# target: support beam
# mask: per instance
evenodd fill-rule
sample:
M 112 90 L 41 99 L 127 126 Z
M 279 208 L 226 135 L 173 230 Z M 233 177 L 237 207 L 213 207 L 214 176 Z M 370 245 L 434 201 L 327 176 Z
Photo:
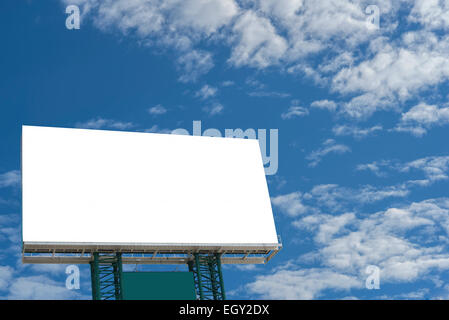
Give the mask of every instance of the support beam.
M 198 299 L 201 300 L 222 300 L 226 299 L 223 278 L 221 267 L 221 254 L 216 253 L 214 254 L 201 254 L 195 253 L 192 260 L 188 263 L 189 268 L 194 274 L 195 287 Z
M 93 259 L 90 263 L 91 268 L 92 290 L 92 296 L 93 300 L 122 300 L 123 296 L 122 283 L 122 262 L 121 253 L 101 253 L 95 252 L 93 255 Z

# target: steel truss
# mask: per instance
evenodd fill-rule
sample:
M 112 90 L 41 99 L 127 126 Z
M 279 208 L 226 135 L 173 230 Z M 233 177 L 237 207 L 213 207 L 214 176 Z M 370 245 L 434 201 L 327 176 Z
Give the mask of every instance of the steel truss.
M 221 267 L 221 254 L 216 253 L 214 254 L 203 254 L 195 253 L 192 260 L 188 262 L 189 270 L 194 273 L 195 291 L 196 289 L 197 298 L 201 300 L 225 300 L 226 298 Z
M 92 292 L 93 300 L 123 300 L 122 291 L 122 260 L 121 253 L 100 253 L 96 252 L 92 254 L 94 259 L 90 262 L 91 270 Z

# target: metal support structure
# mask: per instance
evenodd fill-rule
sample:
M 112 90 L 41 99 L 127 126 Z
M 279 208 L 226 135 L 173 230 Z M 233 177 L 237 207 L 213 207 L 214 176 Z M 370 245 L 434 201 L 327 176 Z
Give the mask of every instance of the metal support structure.
M 121 253 L 101 253 L 95 252 L 93 255 L 93 259 L 90 263 L 91 269 L 92 293 L 93 300 L 123 300 L 122 292 L 123 294 L 122 285 L 122 260 Z
M 194 274 L 194 278 L 196 293 L 199 300 L 225 300 L 226 298 L 221 267 L 221 254 L 216 253 L 214 254 L 202 254 L 196 253 L 192 255 L 195 258 L 188 263 L 189 268 Z

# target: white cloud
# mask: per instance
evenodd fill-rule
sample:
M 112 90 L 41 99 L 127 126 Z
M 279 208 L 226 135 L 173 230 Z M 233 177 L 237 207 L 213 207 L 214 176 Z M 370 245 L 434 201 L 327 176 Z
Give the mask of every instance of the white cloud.
M 414 95 L 445 82 L 449 79 L 449 36 L 437 32 L 448 28 L 448 0 L 416 0 L 413 4 L 407 0 L 352 0 L 323 0 L 318 2 L 311 0 L 270 0 L 245 2 L 230 0 L 172 0 L 168 1 L 128 0 L 107 1 L 93 0 L 62 0 L 64 3 L 81 5 L 84 21 L 91 20 L 100 29 L 107 32 L 116 30 L 125 36 L 135 37 L 139 44 L 173 49 L 177 54 L 176 64 L 181 73 L 179 80 L 183 82 L 194 82 L 214 66 L 212 55 L 213 46 L 218 43 L 229 47 L 230 56 L 227 61 L 234 67 L 248 66 L 260 69 L 276 66 L 282 71 L 302 74 L 340 94 L 347 102 L 339 102 L 340 111 L 352 117 L 360 118 L 367 117 L 378 110 L 399 110 L 403 102 Z M 365 10 L 368 5 L 377 5 L 381 12 L 381 26 L 379 30 L 369 27 Z M 409 14 L 409 20 L 422 24 L 423 28 L 410 32 L 402 32 L 398 25 L 398 12 Z M 316 107 L 335 108 L 331 103 L 317 103 Z M 318 54 L 323 55 L 318 59 L 313 59 Z M 400 37 L 396 37 L 398 30 Z
M 66 270 L 67 265 L 59 264 L 32 264 L 31 267 L 32 270 L 38 273 L 47 273 L 53 275 L 55 275 L 64 274 Z
M 321 297 L 326 290 L 338 291 L 363 288 L 366 277 L 365 270 L 368 265 L 379 266 L 381 287 L 386 283 L 413 282 L 417 280 L 430 279 L 436 283 L 441 281 L 432 271 L 449 271 L 449 254 L 446 249 L 449 233 L 449 198 L 427 200 L 400 207 L 392 207 L 386 210 L 368 215 L 364 214 L 346 213 L 338 215 L 306 215 L 295 221 L 294 225 L 314 234 L 315 247 L 314 251 L 306 254 L 267 275 L 259 276 L 245 287 L 248 291 L 269 299 L 315 299 Z M 320 267 L 309 268 L 302 265 L 311 259 Z
M 220 84 L 224 87 L 229 87 L 234 85 L 235 83 L 235 82 L 230 80 L 226 80 L 224 81 Z
M 0 214 L 0 226 L 10 225 L 11 224 L 16 223 L 20 220 L 20 216 L 17 214 Z
M 167 109 L 163 106 L 160 104 L 157 105 L 152 107 L 148 109 L 148 112 L 152 115 L 161 115 L 167 113 Z
M 310 153 L 306 158 L 306 159 L 310 161 L 309 166 L 311 167 L 315 167 L 321 162 L 322 158 L 331 153 L 339 154 L 343 154 L 351 151 L 351 150 L 348 146 L 341 144 L 337 144 L 334 139 L 329 139 L 324 142 L 322 147 Z
M 161 128 L 157 125 L 156 124 L 151 127 L 147 129 L 144 129 L 143 132 L 150 133 L 159 133 L 168 134 L 172 132 L 172 129 L 165 128 Z
M 366 185 L 355 188 L 344 187 L 334 184 L 322 184 L 313 187 L 310 191 L 304 194 L 304 199 L 312 200 L 321 206 L 325 206 L 329 210 L 334 212 L 342 209 L 346 206 L 352 204 L 358 205 L 372 203 L 391 197 L 404 197 L 408 195 L 410 191 L 403 185 L 379 187 L 375 187 L 371 185 Z
M 1 266 L 0 264 L 0 293 L 6 290 L 9 284 L 13 277 L 14 270 L 9 266 Z
M 193 50 L 179 57 L 177 60 L 178 67 L 183 74 L 179 77 L 179 81 L 184 82 L 194 82 L 202 75 L 208 73 L 210 69 L 212 69 L 214 65 L 212 55 L 208 52 L 196 50 Z
M 314 101 L 311 105 L 311 107 L 321 109 L 326 109 L 330 111 L 334 111 L 337 109 L 337 105 L 334 101 L 324 100 L 320 100 L 318 101 Z
M 394 130 L 399 131 L 403 131 L 411 133 L 414 135 L 419 137 L 427 133 L 427 130 L 434 126 L 441 126 L 449 123 L 449 107 L 438 108 L 436 105 L 429 105 L 425 103 L 421 103 L 411 108 L 409 111 L 402 114 L 400 122 Z
M 308 214 L 326 212 L 337 212 L 354 207 L 360 207 L 363 205 L 377 202 L 389 198 L 402 198 L 407 196 L 410 192 L 406 184 L 402 184 L 390 186 L 383 186 L 377 187 L 370 185 L 365 185 L 354 188 L 345 187 L 334 184 L 321 184 L 313 187 L 307 192 L 299 192 L 299 191 L 272 197 L 272 205 L 288 216 L 293 217 Z
M 294 192 L 289 194 L 272 197 L 271 200 L 273 206 L 278 207 L 289 216 L 294 217 L 305 213 L 310 210 L 307 206 L 303 204 L 301 199 L 303 195 L 299 192 Z
M 320 249 L 319 255 L 324 265 L 335 270 L 357 273 L 361 273 L 367 265 L 378 265 L 381 269 L 382 281 L 413 281 L 435 268 L 440 269 L 449 269 L 449 254 L 441 252 L 442 247 L 438 245 L 434 246 L 418 246 L 417 239 L 421 243 L 425 243 L 424 239 L 416 238 L 417 234 L 430 240 L 438 229 L 447 232 L 447 217 L 449 201 L 445 198 L 425 201 L 401 208 L 392 208 L 358 219 L 355 227 L 344 234 L 333 237 Z M 409 230 L 414 230 L 415 238 L 409 237 Z M 431 227 L 430 231 L 426 231 L 426 227 Z
M 411 11 L 409 18 L 410 21 L 417 22 L 424 25 L 428 29 L 449 29 L 449 0 L 415 0 L 414 5 Z
M 401 163 L 403 162 L 385 160 L 375 161 L 371 163 L 358 165 L 356 170 L 370 170 L 378 176 L 385 176 L 386 174 L 385 169 L 393 170 L 397 172 L 404 172 L 409 173 L 413 171 L 421 171 L 424 175 L 425 179 L 410 179 L 405 182 L 404 185 L 412 186 L 414 185 L 427 186 L 441 180 L 447 180 L 449 177 L 449 156 L 430 156 L 428 157 L 420 158 L 409 162 Z
M 217 92 L 217 88 L 215 87 L 210 86 L 206 84 L 198 91 L 195 94 L 196 97 L 199 97 L 204 100 L 215 96 Z
M 366 164 L 361 164 L 357 165 L 356 170 L 361 171 L 369 171 L 373 172 L 376 176 L 380 177 L 384 177 L 387 175 L 381 169 L 381 167 L 388 165 L 390 163 L 388 161 L 384 161 L 378 162 L 374 161 L 374 162 Z
M 180 31 L 183 28 L 191 28 L 195 31 L 204 33 L 207 35 L 214 33 L 221 27 L 227 25 L 238 12 L 238 5 L 232 0 L 186 0 L 182 1 L 177 1 L 172 17 L 173 23 Z
M 222 104 L 218 103 L 214 103 L 208 106 L 203 107 L 203 111 L 209 114 L 209 116 L 212 116 L 217 115 L 222 113 L 224 109 L 224 107 Z
M 21 241 L 21 227 L 17 226 L 13 226 L 15 227 L 6 227 L 0 228 L 0 236 L 5 236 L 10 242 L 15 243 L 20 243 Z
M 254 97 L 272 97 L 283 98 L 287 98 L 291 96 L 289 93 L 273 91 L 264 91 L 261 90 L 257 91 L 253 91 L 248 93 L 249 96 Z
M 308 109 L 305 108 L 295 104 L 294 104 L 290 106 L 287 111 L 281 114 L 281 118 L 285 120 L 288 119 L 290 119 L 296 117 L 300 117 L 307 116 L 309 113 Z
M 306 229 L 310 231 L 317 231 L 315 237 L 315 241 L 319 243 L 327 243 L 336 235 L 345 230 L 345 226 L 353 223 L 356 221 L 356 217 L 354 213 L 346 213 L 341 215 L 336 216 L 321 214 L 309 215 L 299 220 L 294 221 L 293 224 L 296 227 L 302 229 Z
M 376 132 L 384 130 L 383 129 L 382 125 L 378 125 L 368 128 L 360 128 L 356 126 L 341 125 L 337 125 L 332 129 L 333 133 L 337 136 L 351 136 L 357 139 L 361 139 L 366 137 Z
M 12 300 L 64 300 L 82 298 L 79 292 L 75 290 L 69 290 L 65 287 L 65 283 L 59 283 L 45 276 L 27 276 L 16 278 L 10 283 L 8 295 L 5 298 Z
M 131 122 L 125 122 L 108 119 L 103 119 L 105 118 L 97 117 L 99 118 L 92 119 L 85 122 L 79 122 L 74 125 L 78 128 L 91 129 L 101 129 L 106 128 L 122 130 L 133 128 L 135 125 Z
M 396 97 L 400 100 L 409 99 L 413 94 L 421 91 L 433 85 L 437 85 L 449 79 L 449 36 L 439 39 L 436 35 L 426 32 L 410 32 L 403 35 L 402 39 L 386 45 L 376 53 L 372 59 L 366 60 L 353 67 L 347 67 L 339 71 L 337 75 L 333 78 L 332 85 L 333 90 L 346 94 L 351 93 L 368 93 L 380 97 Z
M 271 23 L 269 19 L 259 16 L 254 11 L 248 10 L 240 16 L 234 25 L 232 30 L 234 34 L 232 41 L 236 43 L 232 50 L 231 56 L 229 62 L 238 67 L 244 65 L 249 65 L 258 68 L 263 68 L 279 62 L 287 49 L 287 43 L 284 38 L 277 34 L 275 27 Z
M 320 297 L 322 291 L 327 290 L 347 291 L 353 288 L 362 288 L 362 282 L 355 277 L 335 272 L 330 269 L 324 269 L 314 268 L 316 269 L 292 270 L 280 270 L 268 275 L 258 276 L 255 281 L 246 285 L 246 289 L 251 293 L 260 295 L 262 299 L 282 299 L 286 300 L 301 299 L 315 299 Z
M 420 180 L 420 185 L 428 185 L 437 181 L 444 180 L 448 180 L 449 164 L 449 156 L 433 156 L 419 159 L 409 162 L 397 168 L 403 172 L 408 172 L 414 169 L 424 172 L 426 179 L 424 180 Z
M 9 187 L 14 187 L 19 185 L 21 181 L 21 175 L 19 170 L 11 170 L 13 171 L 9 171 L 2 174 L 0 174 L 0 188 Z

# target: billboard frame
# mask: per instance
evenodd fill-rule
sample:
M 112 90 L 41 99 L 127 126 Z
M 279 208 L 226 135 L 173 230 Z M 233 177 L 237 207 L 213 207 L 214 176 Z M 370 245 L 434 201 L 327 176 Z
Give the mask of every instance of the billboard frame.
M 265 264 L 275 256 L 281 249 L 282 245 L 280 242 L 276 244 L 259 245 L 239 244 L 232 245 L 210 244 L 196 245 L 188 244 L 168 244 L 164 245 L 160 244 L 145 245 L 127 244 L 91 244 L 35 243 L 23 242 L 22 259 L 22 263 L 65 264 L 87 264 L 91 262 L 93 258 L 93 253 L 97 252 L 104 253 L 120 253 L 123 255 L 122 262 L 125 264 L 186 264 L 194 259 L 194 254 L 215 253 L 221 254 L 223 264 Z

